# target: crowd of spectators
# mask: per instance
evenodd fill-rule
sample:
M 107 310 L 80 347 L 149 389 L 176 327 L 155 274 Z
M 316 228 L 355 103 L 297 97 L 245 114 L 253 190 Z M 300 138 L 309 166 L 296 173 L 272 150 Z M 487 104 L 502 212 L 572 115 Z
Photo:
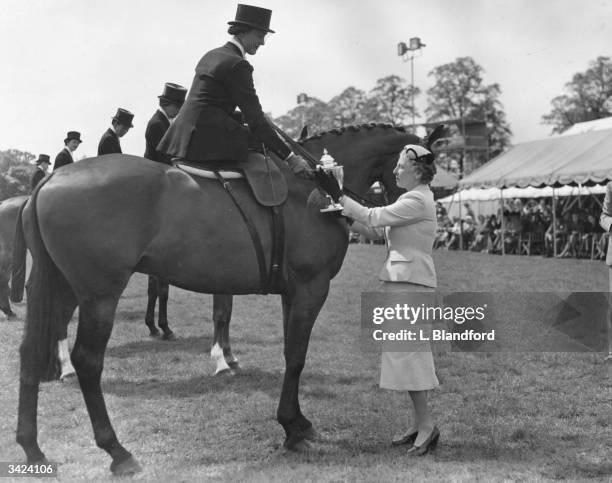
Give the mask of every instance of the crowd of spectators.
M 480 215 L 476 216 L 468 203 L 464 204 L 461 211 L 463 216 L 450 218 L 442 204 L 437 203 L 438 232 L 433 248 L 452 250 L 467 250 L 498 254 L 504 253 L 511 254 L 541 255 L 546 257 L 605 258 L 607 239 L 597 221 L 601 208 L 593 199 L 567 201 L 559 205 L 556 216 L 556 230 L 553 230 L 553 222 L 552 209 L 549 200 L 539 199 L 520 200 L 519 198 L 505 201 L 503 213 L 504 221 L 504 228 L 502 232 L 501 209 L 495 214 L 487 216 Z

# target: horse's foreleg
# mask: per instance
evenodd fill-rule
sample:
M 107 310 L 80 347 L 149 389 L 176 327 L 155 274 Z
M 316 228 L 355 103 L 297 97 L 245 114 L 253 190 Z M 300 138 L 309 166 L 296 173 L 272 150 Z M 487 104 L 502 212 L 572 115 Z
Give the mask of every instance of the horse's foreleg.
M 239 369 L 239 363 L 237 358 L 235 358 L 231 350 L 229 335 L 229 326 L 231 318 L 233 303 L 233 296 L 229 295 L 213 295 L 213 321 L 214 325 L 213 340 L 211 351 L 211 358 L 215 365 L 215 375 L 229 370 L 232 371 Z
M 157 278 L 149 274 L 148 279 L 148 297 L 147 308 L 145 318 L 145 323 L 149 329 L 150 333 L 149 335 L 154 337 L 160 335 L 160 332 L 155 325 L 155 307 L 158 295 Z
M 163 279 L 157 278 L 157 291 L 159 299 L 158 327 L 163 330 L 163 339 L 169 341 L 176 340 L 176 336 L 173 331 L 169 328 L 167 314 L 167 306 L 169 295 L 169 284 L 165 281 Z
M 105 299 L 85 302 L 80 305 L 79 323 L 75 345 L 72 354 L 72 359 L 91 421 L 97 446 L 103 449 L 112 457 L 111 470 L 114 474 L 131 474 L 141 470 L 140 466 L 132 456 L 119 442 L 109 419 L 100 383 L 105 350 L 111 333 L 118 297 L 110 297 Z
M 285 346 L 284 352 L 286 367 L 281 396 L 277 413 L 277 419 L 286 432 L 285 447 L 294 450 L 300 449 L 305 439 L 311 439 L 316 435 L 310 422 L 301 412 L 299 401 L 299 379 L 304 366 L 311 332 L 317 316 L 327 296 L 329 288 L 329 278 L 325 273 L 306 283 L 296 284 L 292 294 L 283 296 L 283 311 Z

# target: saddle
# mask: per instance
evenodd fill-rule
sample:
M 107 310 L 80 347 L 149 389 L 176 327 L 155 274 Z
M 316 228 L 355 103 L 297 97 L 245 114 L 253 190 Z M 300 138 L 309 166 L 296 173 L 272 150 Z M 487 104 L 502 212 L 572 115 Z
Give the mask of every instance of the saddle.
M 287 200 L 288 190 L 286 181 L 276 162 L 258 152 L 249 152 L 248 162 L 244 163 L 232 162 L 220 162 L 192 163 L 182 160 L 174 160 L 176 167 L 190 174 L 201 178 L 216 179 L 220 182 L 237 207 L 248 229 L 256 253 L 260 277 L 260 293 L 266 294 L 280 290 L 283 280 L 283 262 L 285 247 L 285 232 L 282 205 Z M 272 244 L 269 267 L 266 266 L 264 250 L 257 228 L 248 214 L 244 207 L 246 201 L 241 199 L 233 189 L 230 180 L 245 179 L 251 190 L 256 201 L 261 205 L 270 209 L 271 217 Z
M 256 201 L 263 206 L 269 207 L 278 206 L 285 202 L 288 192 L 286 180 L 275 161 L 258 152 L 249 151 L 248 162 L 224 161 L 211 161 L 203 163 L 194 163 L 178 159 L 175 163 L 177 167 L 194 176 L 212 179 L 218 179 L 220 175 L 224 180 L 244 178 L 251 189 Z

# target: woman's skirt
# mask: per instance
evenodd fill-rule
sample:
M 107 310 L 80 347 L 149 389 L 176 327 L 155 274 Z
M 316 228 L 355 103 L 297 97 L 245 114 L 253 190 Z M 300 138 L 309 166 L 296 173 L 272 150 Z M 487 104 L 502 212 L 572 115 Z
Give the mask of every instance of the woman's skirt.
M 439 382 L 435 373 L 435 368 L 431 348 L 429 351 L 417 352 L 382 352 L 380 387 L 384 389 L 403 391 L 417 391 L 430 390 L 438 386 Z M 386 292 L 435 292 L 435 288 L 404 282 L 382 282 L 381 291 Z

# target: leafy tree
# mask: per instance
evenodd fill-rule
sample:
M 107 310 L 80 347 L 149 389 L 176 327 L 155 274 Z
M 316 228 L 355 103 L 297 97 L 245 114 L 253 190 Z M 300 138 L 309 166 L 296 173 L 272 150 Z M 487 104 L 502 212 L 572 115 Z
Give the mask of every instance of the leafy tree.
M 275 118 L 275 123 L 291 136 L 294 138 L 298 137 L 304 125 L 308 126 L 310 132 L 317 132 L 327 130 L 333 127 L 331 120 L 333 116 L 330 111 L 326 103 L 314 97 L 304 95 L 306 100 L 280 117 Z
M 510 143 L 511 131 L 499 98 L 501 91 L 499 84 L 484 85 L 482 76 L 484 72 L 483 68 L 470 57 L 460 57 L 453 62 L 436 67 L 428 75 L 434 79 L 434 85 L 427 90 L 428 102 L 426 113 L 428 122 L 441 122 L 451 120 L 459 120 L 457 129 L 461 131 L 461 120 L 480 120 L 485 122 L 487 130 L 487 140 L 489 148 L 489 157 L 493 157 L 501 153 Z M 473 151 L 461 149 L 460 163 L 462 172 L 464 165 L 473 169 L 487 161 L 486 151 Z
M 30 153 L 12 149 L 0 152 L 0 200 L 19 195 L 29 194 L 30 190 L 30 178 L 35 168 L 29 163 L 36 158 Z
M 606 117 L 612 116 L 612 62 L 610 57 L 599 56 L 595 61 L 590 62 L 589 67 L 585 72 L 575 74 L 570 82 L 565 85 L 566 94 L 555 97 L 551 100 L 552 108 L 550 113 L 542 117 L 542 123 L 552 125 L 552 133 L 560 133 L 576 123 L 594 120 Z
M 360 124 L 373 121 L 369 119 L 365 110 L 365 106 L 369 102 L 365 92 L 354 87 L 348 87 L 340 94 L 331 99 L 328 104 L 329 113 L 335 122 L 333 127 L 342 127 L 348 125 Z
M 369 93 L 369 99 L 365 106 L 365 115 L 373 122 L 383 122 L 397 125 L 410 124 L 413 113 L 412 102 L 412 93 L 415 97 L 420 94 L 420 90 L 416 87 L 409 85 L 405 79 L 395 75 L 391 75 L 377 80 L 375 87 Z M 415 109 L 414 116 L 418 115 Z

